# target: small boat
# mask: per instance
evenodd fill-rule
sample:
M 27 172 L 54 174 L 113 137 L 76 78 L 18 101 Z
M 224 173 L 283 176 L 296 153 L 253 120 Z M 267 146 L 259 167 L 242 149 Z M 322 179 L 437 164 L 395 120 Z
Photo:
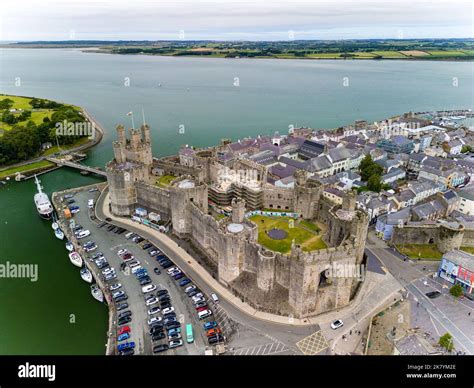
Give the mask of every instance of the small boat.
M 59 226 L 57 222 L 53 222 L 52 225 L 52 229 L 55 230 L 59 228 Z
M 78 267 L 82 267 L 83 263 L 83 261 L 79 253 L 75 252 L 71 252 L 69 255 L 69 256 L 71 263 Z
M 80 271 L 81 278 L 88 283 L 92 283 L 93 279 L 92 273 L 91 273 L 87 267 L 83 267 Z
M 102 303 L 104 300 L 104 296 L 97 284 L 93 284 L 92 286 L 91 284 L 91 293 L 94 298 L 95 299 L 100 302 Z
M 64 238 L 64 234 L 60 228 L 55 229 L 55 235 L 58 239 L 63 240 Z
M 70 252 L 72 252 L 74 249 L 74 245 L 69 241 L 67 241 L 65 247 L 66 245 L 66 249 Z

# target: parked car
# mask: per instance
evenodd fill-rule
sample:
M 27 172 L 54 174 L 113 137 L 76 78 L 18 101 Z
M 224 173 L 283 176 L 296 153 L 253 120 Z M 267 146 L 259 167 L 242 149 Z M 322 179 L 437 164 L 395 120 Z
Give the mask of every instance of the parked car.
M 116 310 L 119 311 L 123 310 L 129 306 L 128 303 L 120 303 L 122 304 L 118 304 L 116 307 Z
M 122 326 L 124 327 L 120 328 L 117 334 L 120 335 L 124 333 L 129 333 L 131 330 L 129 326 Z
M 148 319 L 147 323 L 149 324 L 147 325 L 151 325 L 158 322 L 162 321 L 162 318 L 160 317 L 155 317 L 157 316 L 153 317 L 149 319 Z
M 166 338 L 166 336 L 164 332 L 163 331 L 159 331 L 161 332 L 158 332 L 152 335 L 152 341 L 155 341 L 153 342 Z
M 148 284 L 150 285 L 147 285 L 143 287 L 142 286 L 142 291 L 143 293 L 147 293 L 155 291 L 157 287 L 153 284 Z
M 158 299 L 155 297 L 153 297 L 153 298 L 146 301 L 146 305 L 149 306 L 153 305 L 154 304 L 158 303 Z
M 117 341 L 120 342 L 128 339 L 129 337 L 130 339 L 130 334 L 127 332 L 121 334 L 117 337 Z
M 185 279 L 180 280 L 178 284 L 179 284 L 180 287 L 183 287 L 191 282 L 191 280 L 187 278 L 183 278 Z
M 128 316 L 118 319 L 118 325 L 123 325 L 128 323 L 132 321 L 132 320 L 131 316 Z
M 183 345 L 183 341 L 180 339 L 178 340 L 173 340 L 169 341 L 169 347 L 170 349 L 182 346 Z
M 165 351 L 167 351 L 169 348 L 170 347 L 166 344 L 162 344 L 153 347 L 153 353 L 159 353 Z
M 209 321 L 211 322 L 207 322 L 203 324 L 204 331 L 205 329 L 206 331 L 214 328 L 218 326 L 217 322 L 213 321 Z
M 168 290 L 164 289 L 162 289 L 156 292 L 157 296 L 161 296 L 169 293 Z
M 148 315 L 153 315 L 158 313 L 162 310 L 158 307 L 152 307 L 152 308 L 148 310 Z
M 184 291 L 186 294 L 196 289 L 196 286 L 195 285 L 191 285 L 187 287 L 186 287 Z
M 115 283 L 110 286 L 110 290 L 113 291 L 118 289 L 123 286 L 120 284 L 122 283 Z
M 173 312 L 174 312 L 174 308 L 172 307 L 168 308 L 166 308 L 162 310 L 162 314 L 165 315 L 169 314 Z
M 198 312 L 198 318 L 201 320 L 206 318 L 212 315 L 212 311 L 208 309 L 205 309 L 205 310 Z

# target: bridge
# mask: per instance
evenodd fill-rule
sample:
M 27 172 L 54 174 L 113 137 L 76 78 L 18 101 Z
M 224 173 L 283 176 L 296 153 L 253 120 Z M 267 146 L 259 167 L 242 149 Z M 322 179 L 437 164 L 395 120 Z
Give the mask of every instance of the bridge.
M 88 166 L 75 162 L 67 160 L 50 157 L 45 159 L 59 166 L 65 166 L 81 170 L 81 171 L 85 171 L 106 177 L 106 172 L 101 170 L 100 169 Z

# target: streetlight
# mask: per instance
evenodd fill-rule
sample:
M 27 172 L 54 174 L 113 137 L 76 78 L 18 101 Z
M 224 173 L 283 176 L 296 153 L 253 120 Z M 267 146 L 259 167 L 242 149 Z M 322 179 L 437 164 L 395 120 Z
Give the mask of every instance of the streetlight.
M 132 124 L 132 128 L 134 129 L 135 128 L 134 121 L 133 112 L 131 111 L 127 113 L 128 114 L 126 115 L 131 117 Z

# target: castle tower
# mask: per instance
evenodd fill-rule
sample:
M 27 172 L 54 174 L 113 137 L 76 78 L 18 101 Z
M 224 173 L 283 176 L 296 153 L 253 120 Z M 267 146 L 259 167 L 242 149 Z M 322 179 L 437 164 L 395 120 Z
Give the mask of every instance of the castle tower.
M 150 128 L 147 124 L 143 124 L 141 127 L 143 142 L 146 144 L 150 144 L 151 142 L 150 132 Z
M 232 209 L 232 222 L 235 223 L 241 223 L 244 221 L 245 211 L 245 200 L 244 200 L 240 198 L 237 197 L 233 198 L 231 203 Z
M 125 144 L 118 141 L 114 141 L 113 144 L 113 148 L 115 161 L 119 164 L 125 163 L 126 159 L 126 155 Z
M 122 143 L 124 146 L 126 143 L 125 129 L 123 125 L 119 125 L 116 127 L 118 142 Z
M 137 129 L 129 129 L 130 137 L 130 147 L 132 151 L 136 151 L 140 148 L 141 140 L 141 131 Z
M 342 205 L 342 209 L 348 211 L 355 211 L 356 207 L 356 202 L 357 198 L 356 197 L 355 192 L 351 191 L 344 196 Z

